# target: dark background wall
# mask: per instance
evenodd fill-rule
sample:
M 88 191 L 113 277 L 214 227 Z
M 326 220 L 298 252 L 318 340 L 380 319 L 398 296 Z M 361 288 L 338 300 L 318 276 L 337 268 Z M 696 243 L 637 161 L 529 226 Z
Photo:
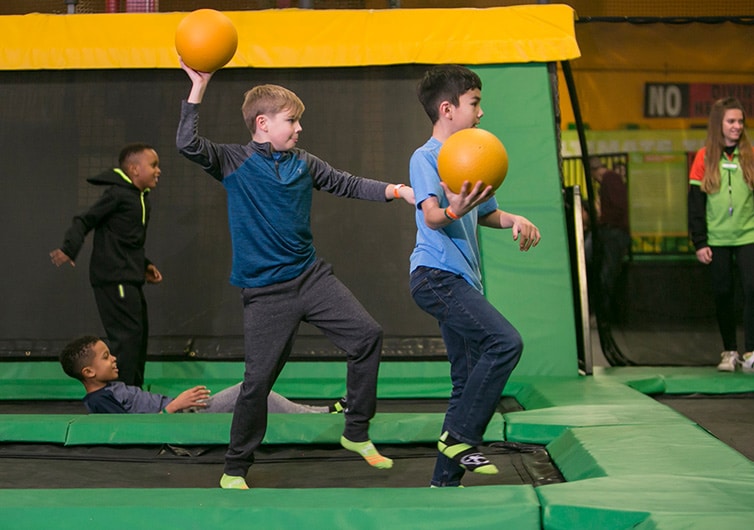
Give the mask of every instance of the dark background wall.
M 102 333 L 88 279 L 91 234 L 74 267 L 54 268 L 47 255 L 60 245 L 73 216 L 95 201 L 102 190 L 85 182 L 87 177 L 116 165 L 119 149 L 127 142 L 145 141 L 155 146 L 161 158 L 162 178 L 152 197 L 153 211 L 146 248 L 148 256 L 159 267 L 165 278 L 162 284 L 145 288 L 150 308 L 152 340 L 150 354 L 182 354 L 184 348 L 208 355 L 240 351 L 241 307 L 238 290 L 229 285 L 230 248 L 223 186 L 177 154 L 174 141 L 180 102 L 191 87 L 183 71 L 177 70 L 0 72 L 0 115 L 4 116 L 0 137 L 0 176 L 4 185 L 0 200 L 3 223 L 2 242 L 4 258 L 0 263 L 0 351 L 6 355 L 30 352 L 31 357 L 55 352 L 62 342 L 81 333 Z M 415 85 L 423 70 L 419 65 L 394 67 L 286 70 L 227 69 L 215 74 L 202 106 L 201 132 L 215 141 L 245 143 L 250 139 L 239 113 L 244 91 L 263 81 L 285 85 L 298 93 L 307 106 L 300 145 L 336 166 L 362 176 L 393 182 L 408 182 L 408 158 L 429 135 L 430 125 L 415 97 Z M 428 352 L 424 337 L 437 335 L 436 325 L 416 308 L 407 290 L 408 260 L 416 235 L 412 208 L 403 202 L 385 204 L 334 198 L 324 193 L 315 193 L 313 227 L 318 254 L 334 264 L 336 273 L 383 326 L 388 337 L 405 338 L 385 351 Z M 303 327 L 299 351 L 305 354 L 333 354 L 314 329 Z

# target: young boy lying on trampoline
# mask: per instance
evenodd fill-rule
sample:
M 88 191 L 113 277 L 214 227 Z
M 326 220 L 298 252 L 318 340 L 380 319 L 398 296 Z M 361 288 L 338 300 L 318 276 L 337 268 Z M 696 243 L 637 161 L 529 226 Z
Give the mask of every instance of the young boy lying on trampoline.
M 240 383 L 226 389 L 214 395 L 210 395 L 210 390 L 201 385 L 188 389 L 174 398 L 155 393 L 148 392 L 134 386 L 130 386 L 118 381 L 118 369 L 116 359 L 104 342 L 95 336 L 83 336 L 69 343 L 60 353 L 60 362 L 65 373 L 71 377 L 81 381 L 87 392 L 83 399 L 85 406 L 90 413 L 166 413 L 189 412 L 226 413 L 232 412 L 240 390 Z M 313 406 L 295 403 L 274 392 L 270 392 L 268 399 L 268 408 L 270 413 L 336 413 L 344 410 L 341 401 L 329 406 Z

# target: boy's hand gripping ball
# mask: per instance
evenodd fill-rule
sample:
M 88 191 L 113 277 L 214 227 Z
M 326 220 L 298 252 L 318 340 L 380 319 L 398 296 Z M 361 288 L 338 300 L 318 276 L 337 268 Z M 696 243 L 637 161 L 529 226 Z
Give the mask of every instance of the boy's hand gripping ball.
M 183 18 L 177 27 L 175 34 L 175 43 L 176 51 L 186 65 L 197 71 L 210 73 L 222 68 L 231 60 L 237 49 L 238 39 L 237 31 L 230 18 L 218 11 L 211 9 L 200 9 L 190 13 Z
M 491 185 L 495 191 L 503 182 L 506 176 L 508 168 L 508 159 L 507 152 L 501 141 L 493 134 L 482 129 L 474 128 L 468 128 L 457 131 L 446 140 L 440 149 L 437 160 L 438 172 L 440 177 L 454 193 L 459 193 L 464 181 L 469 181 L 472 186 L 478 181 L 482 181 L 487 185 Z

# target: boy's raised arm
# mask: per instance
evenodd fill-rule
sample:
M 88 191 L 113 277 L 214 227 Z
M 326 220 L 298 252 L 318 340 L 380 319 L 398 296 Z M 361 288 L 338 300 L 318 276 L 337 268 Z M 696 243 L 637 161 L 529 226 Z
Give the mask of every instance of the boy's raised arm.
M 204 93 L 213 74 L 213 73 L 198 72 L 185 64 L 182 59 L 179 58 L 181 67 L 188 75 L 192 82 L 192 87 L 187 100 L 188 103 L 198 104 L 202 101 Z

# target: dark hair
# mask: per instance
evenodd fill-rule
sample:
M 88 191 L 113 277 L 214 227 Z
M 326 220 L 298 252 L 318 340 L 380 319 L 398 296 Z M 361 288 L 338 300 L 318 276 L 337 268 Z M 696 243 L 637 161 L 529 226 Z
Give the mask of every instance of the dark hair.
M 78 380 L 83 380 L 82 369 L 91 363 L 94 353 L 91 347 L 101 339 L 95 336 L 87 335 L 78 338 L 66 345 L 61 352 L 59 358 L 62 368 L 67 375 Z
M 140 142 L 132 143 L 125 146 L 121 149 L 118 160 L 119 167 L 124 171 L 126 170 L 126 167 L 131 157 L 135 155 L 139 154 L 146 150 L 155 150 L 152 146 L 148 144 Z
M 482 82 L 478 75 L 466 67 L 459 65 L 438 65 L 427 70 L 417 86 L 417 95 L 425 111 L 433 124 L 439 120 L 439 106 L 442 101 L 448 101 L 454 105 L 458 105 L 460 96 L 473 89 L 482 89 Z

